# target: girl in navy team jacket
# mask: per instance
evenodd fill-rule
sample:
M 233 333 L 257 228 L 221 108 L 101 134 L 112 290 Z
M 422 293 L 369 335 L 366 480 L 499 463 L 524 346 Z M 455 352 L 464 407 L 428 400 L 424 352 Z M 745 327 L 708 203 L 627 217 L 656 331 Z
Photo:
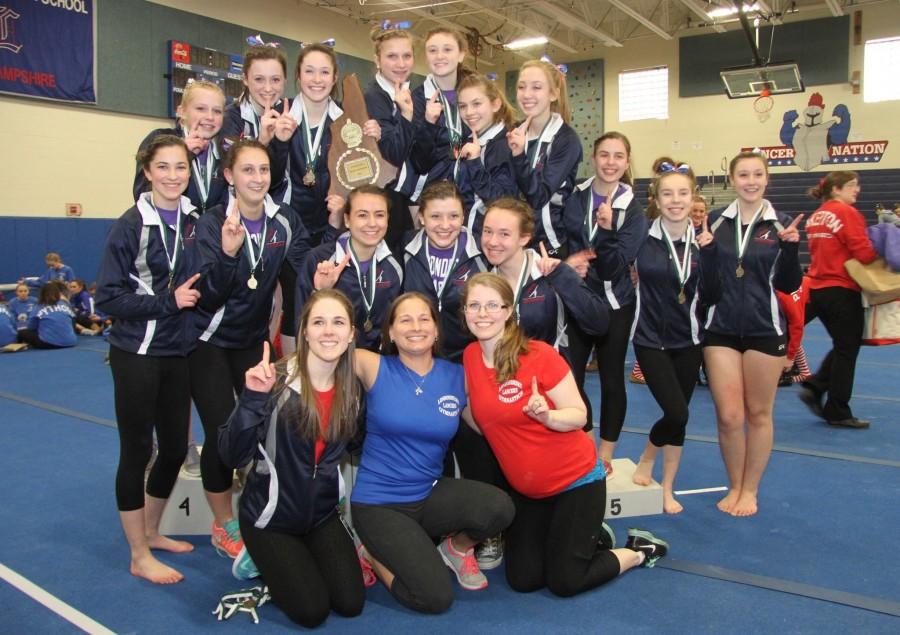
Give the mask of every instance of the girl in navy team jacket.
M 27 328 L 18 331 L 18 339 L 34 348 L 50 349 L 70 347 L 76 344 L 76 336 L 74 328 L 74 321 L 75 315 L 65 296 L 66 284 L 60 281 L 50 281 L 41 287 L 37 304 L 29 317 Z
M 570 116 L 567 98 L 565 78 L 561 71 L 547 61 L 534 60 L 526 62 L 520 69 L 516 91 L 517 102 L 527 118 L 522 124 L 507 133 L 515 177 L 521 193 L 534 211 L 537 226 L 533 239 L 533 246 L 543 241 L 548 247 L 550 255 L 563 258 L 568 253 L 563 220 L 563 210 L 574 187 L 578 168 L 583 156 L 581 142 L 577 134 L 569 125 Z
M 408 31 L 392 27 L 383 28 L 379 25 L 373 29 L 374 57 L 377 73 L 365 90 L 364 97 L 369 115 L 380 125 L 382 133 L 378 148 L 383 158 L 398 168 L 397 178 L 385 188 L 391 197 L 391 212 L 389 225 L 385 240 L 394 254 L 402 251 L 405 233 L 412 228 L 412 219 L 409 210 L 410 201 L 416 201 L 425 179 L 416 174 L 410 159 L 415 136 L 413 97 L 409 88 L 409 79 L 414 64 L 413 41 L 412 36 Z
M 191 152 L 180 137 L 163 135 L 153 138 L 138 159 L 152 188 L 110 228 L 97 281 L 96 308 L 115 319 L 109 335 L 111 367 L 115 390 L 115 407 L 120 440 L 120 454 L 116 480 L 116 498 L 122 524 L 131 552 L 131 573 L 157 583 L 176 583 L 184 577 L 178 571 L 160 562 L 151 553 L 151 548 L 184 553 L 193 549 L 190 543 L 172 540 L 158 533 L 159 522 L 186 453 L 190 411 L 190 388 L 186 356 L 193 344 L 188 337 L 190 311 L 198 302 L 199 292 L 192 287 L 200 277 L 188 267 L 196 237 L 197 210 L 183 194 L 190 178 Z M 158 441 L 158 456 L 148 476 L 144 494 L 144 472 L 151 455 L 154 428 Z M 222 249 L 228 249 L 225 238 Z
M 84 281 L 79 278 L 68 283 L 69 302 L 75 315 L 75 329 L 78 334 L 97 335 L 103 330 L 103 320 L 96 312 L 94 308 L 94 299 L 86 289 Z
M 191 175 L 186 194 L 194 208 L 201 214 L 207 209 L 221 203 L 227 197 L 227 186 L 221 174 L 221 158 L 224 153 L 221 140 L 225 102 L 224 94 L 219 86 L 206 80 L 194 80 L 186 86 L 177 112 L 178 116 L 175 128 L 155 129 L 141 143 L 138 151 L 139 155 L 146 150 L 151 141 L 159 135 L 172 135 L 183 138 L 192 155 Z M 133 191 L 135 201 L 151 187 L 140 162 L 136 169 Z
M 275 124 L 284 112 L 284 94 L 287 71 L 287 62 L 284 53 L 279 49 L 268 46 L 252 46 L 244 55 L 242 78 L 244 89 L 240 97 L 225 108 L 222 130 L 223 142 L 227 150 L 234 142 L 245 138 L 256 139 L 267 148 L 275 136 Z
M 470 276 L 485 269 L 475 240 L 463 225 L 463 202 L 461 194 L 453 183 L 444 181 L 432 183 L 422 192 L 419 209 L 421 229 L 406 246 L 404 261 L 404 291 L 416 291 L 433 300 L 440 317 L 441 346 L 443 357 L 455 362 L 461 361 L 463 350 L 473 339 L 464 324 L 460 299 L 462 288 Z
M 348 618 L 361 613 L 365 599 L 362 574 L 354 545 L 337 512 L 339 493 L 339 462 L 349 439 L 354 435 L 361 391 L 353 369 L 353 308 L 343 293 L 325 289 L 310 299 L 301 312 L 297 353 L 275 365 L 269 363 L 269 345 L 264 343 L 261 362 L 246 371 L 243 390 L 233 414 L 218 432 L 219 453 L 227 466 L 234 468 L 251 465 L 240 501 L 239 518 L 246 549 L 235 562 L 233 572 L 242 578 L 261 576 L 275 603 L 293 621 L 311 629 L 324 621 L 332 610 Z
M 734 516 L 747 516 L 757 513 L 758 487 L 773 445 L 773 405 L 785 354 L 785 322 L 775 293 L 775 289 L 788 293 L 801 287 L 801 275 L 798 259 L 799 222 L 802 214 L 791 220 L 789 216 L 777 213 L 763 197 L 768 178 L 765 155 L 743 151 L 730 161 L 730 173 L 738 198 L 723 211 L 709 215 L 709 225 L 717 246 L 717 264 L 722 283 L 722 299 L 710 308 L 707 320 L 704 354 L 710 388 L 716 408 L 720 446 L 729 480 L 729 492 L 718 504 L 719 509 Z
M 340 210 L 344 205 L 343 197 L 328 194 L 331 178 L 328 169 L 328 154 L 331 144 L 330 124 L 344 113 L 333 98 L 336 94 L 339 71 L 338 61 L 334 49 L 323 44 L 308 44 L 303 47 L 297 59 L 295 77 L 300 91 L 293 100 L 287 117 L 296 124 L 292 127 L 280 121 L 276 126 L 276 138 L 271 144 L 273 154 L 272 173 L 276 179 L 288 174 L 284 199 L 299 216 L 310 235 L 310 243 L 314 246 L 323 241 L 328 230 L 328 213 Z M 282 280 L 284 318 L 282 324 L 282 344 L 287 344 L 286 351 L 293 350 L 293 338 L 296 334 L 295 313 L 297 302 L 293 295 L 297 282 L 290 267 L 283 268 Z M 379 141 L 381 133 L 377 122 L 369 120 L 363 124 L 363 133 Z M 273 185 L 273 190 L 281 191 L 278 186 Z
M 307 258 L 304 273 L 298 276 L 297 305 L 302 306 L 317 289 L 334 287 L 343 292 L 351 299 L 354 307 L 354 324 L 356 328 L 356 346 L 376 352 L 379 346 L 379 334 L 391 302 L 400 294 L 403 282 L 403 270 L 384 241 L 388 223 L 389 208 L 388 193 L 374 185 L 365 185 L 355 189 L 349 194 L 344 213 L 344 223 L 348 229 L 335 242 L 323 244 L 313 249 Z
M 518 195 L 518 189 L 512 169 L 511 154 L 505 133 L 514 125 L 513 112 L 504 95 L 494 82 L 479 74 L 469 74 L 459 82 L 458 97 L 459 112 L 463 120 L 472 132 L 470 138 L 461 149 L 457 182 L 464 199 L 466 212 L 466 228 L 479 244 L 487 204 L 501 197 Z
M 457 180 L 460 151 L 469 132 L 461 118 L 457 103 L 457 85 L 464 75 L 470 72 L 461 67 L 467 50 L 465 38 L 458 32 L 444 27 L 438 27 L 427 34 L 425 41 L 425 53 L 430 72 L 422 85 L 413 90 L 414 118 L 416 129 L 416 138 L 411 158 L 417 172 L 426 176 L 425 185 L 437 180 Z
M 600 428 L 600 456 L 604 460 L 607 473 L 612 474 L 611 462 L 625 418 L 627 399 L 623 370 L 635 308 L 635 290 L 630 278 L 629 268 L 646 236 L 648 224 L 631 188 L 629 175 L 631 148 L 628 138 L 617 132 L 608 132 L 595 140 L 591 162 L 595 175 L 578 186 L 566 203 L 565 216 L 566 231 L 570 249 L 567 261 L 586 282 L 589 288 L 602 298 L 609 311 L 609 329 L 598 337 L 592 336 L 584 330 L 582 321 L 578 321 L 570 331 L 570 345 L 573 373 L 583 392 L 586 364 L 593 349 L 596 356 L 601 387 L 599 420 Z M 612 215 L 611 235 L 596 223 L 596 211 L 602 208 Z M 590 400 L 585 396 L 590 422 L 593 418 Z M 593 242 L 598 240 L 612 248 L 600 248 Z
M 212 543 L 219 550 L 235 559 L 242 546 L 238 524 L 232 513 L 232 470 L 221 463 L 216 448 L 216 432 L 234 408 L 233 394 L 242 391 L 244 371 L 256 364 L 262 353 L 263 344 L 268 338 L 268 321 L 271 314 L 274 290 L 283 264 L 299 271 L 309 249 L 308 235 L 300 220 L 287 205 L 277 205 L 267 193 L 271 178 L 269 157 L 264 146 L 255 139 L 242 139 L 232 146 L 223 163 L 223 174 L 235 191 L 227 206 L 221 205 L 209 210 L 197 224 L 196 269 L 202 276 L 196 287 L 202 295 L 195 317 L 193 336 L 199 338 L 196 349 L 189 357 L 192 395 L 202 422 L 207 442 L 201 455 L 201 474 L 207 499 L 213 512 Z M 222 247 L 222 231 L 235 233 L 242 242 L 237 251 L 225 253 Z
M 636 484 L 645 486 L 651 484 L 653 465 L 661 447 L 664 455 L 663 473 L 664 511 L 673 514 L 682 511 L 682 507 L 674 497 L 673 487 L 681 456 L 689 413 L 688 409 L 702 357 L 701 346 L 702 330 L 699 314 L 700 307 L 715 303 L 721 290 L 715 258 L 715 246 L 705 220 L 700 230 L 695 231 L 691 218 L 691 203 L 696 184 L 693 173 L 688 166 L 665 163 L 653 183 L 660 215 L 652 224 L 639 249 L 634 264 L 638 275 L 637 302 L 632 334 L 634 349 L 650 390 L 664 414 L 653 426 L 633 478 Z M 597 213 L 597 223 L 608 231 L 612 226 L 612 210 L 604 205 Z M 615 240 L 612 245 L 599 245 L 599 249 L 616 249 Z M 612 233 L 604 233 L 605 238 L 612 239 Z

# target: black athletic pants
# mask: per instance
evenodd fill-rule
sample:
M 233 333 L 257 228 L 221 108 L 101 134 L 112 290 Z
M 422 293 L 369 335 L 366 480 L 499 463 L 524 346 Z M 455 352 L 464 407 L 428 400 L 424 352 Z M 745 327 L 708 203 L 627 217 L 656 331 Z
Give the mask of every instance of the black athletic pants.
M 833 346 L 822 362 L 817 372 L 805 382 L 820 394 L 828 394 L 823 408 L 825 419 L 829 421 L 845 420 L 853 417 L 849 402 L 852 396 L 856 361 L 860 349 L 864 325 L 864 311 L 859 291 L 841 287 L 828 287 L 819 289 L 810 289 L 808 302 L 806 306 L 805 323 L 809 322 L 817 317 L 821 320 L 832 340 Z
M 595 350 L 601 387 L 599 424 L 601 439 L 611 442 L 617 442 L 624 423 L 627 405 L 627 396 L 625 386 L 625 361 L 635 309 L 635 303 L 609 311 L 609 327 L 607 333 L 600 337 L 588 336 L 574 322 L 568 325 L 569 343 L 568 351 L 574 377 L 587 407 L 588 423 L 585 430 L 590 430 L 593 422 L 591 402 L 584 390 L 585 368 L 590 356 L 591 350 Z
M 543 499 L 528 498 L 514 491 L 512 497 L 515 507 L 515 518 L 505 533 L 506 578 L 511 588 L 519 592 L 530 592 L 546 587 L 554 594 L 563 597 L 572 596 L 601 585 L 616 577 L 620 571 L 619 558 L 599 543 L 606 502 L 606 480 L 598 480 Z
M 659 447 L 666 445 L 683 446 L 686 427 L 689 417 L 689 405 L 696 383 L 703 351 L 699 345 L 686 348 L 662 350 L 634 345 L 635 353 L 651 393 L 663 412 L 662 416 L 653 426 L 650 432 L 649 439 L 654 446 Z
M 204 489 L 215 494 L 230 490 L 233 480 L 233 470 L 222 462 L 218 452 L 218 428 L 225 423 L 235 407 L 235 396 L 243 390 L 245 372 L 262 360 L 263 343 L 244 349 L 227 349 L 199 340 L 197 347 L 188 358 L 190 373 L 190 383 L 191 393 L 204 429 L 204 442 L 201 457 L 201 472 Z
M 396 576 L 389 592 L 404 606 L 423 613 L 442 613 L 451 607 L 454 596 L 450 573 L 435 546 L 435 540 L 461 532 L 478 542 L 494 536 L 507 527 L 513 518 L 514 508 L 508 495 L 495 487 L 477 481 L 443 478 L 437 482 L 426 499 L 414 503 L 377 505 L 352 503 L 352 517 L 355 530 L 369 554 Z
M 268 528 L 260 529 L 241 517 L 240 528 L 244 543 L 271 595 L 274 603 L 294 622 L 308 628 L 313 628 L 324 622 L 331 610 L 345 617 L 357 616 L 362 612 L 365 600 L 365 592 L 359 560 L 350 536 L 336 512 L 305 535 L 291 534 Z
M 156 498 L 168 499 L 186 454 L 188 430 L 190 418 L 190 390 L 187 358 L 181 357 L 156 357 L 131 353 L 110 345 L 110 364 L 114 383 L 116 416 L 120 442 L 120 455 L 116 478 L 116 498 L 119 511 L 132 511 L 144 508 L 144 473 L 152 452 L 153 429 L 155 429 L 158 443 L 158 454 L 147 479 L 146 494 Z
M 17 331 L 17 337 L 19 342 L 28 344 L 31 348 L 40 349 L 52 349 L 65 348 L 60 346 L 45 342 L 39 338 L 38 331 L 34 329 L 22 329 Z

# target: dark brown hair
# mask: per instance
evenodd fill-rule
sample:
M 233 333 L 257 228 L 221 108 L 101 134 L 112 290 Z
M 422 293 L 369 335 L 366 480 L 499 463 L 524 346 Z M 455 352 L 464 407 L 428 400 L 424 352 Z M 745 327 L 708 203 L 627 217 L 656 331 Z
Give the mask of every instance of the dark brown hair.
M 67 290 L 64 283 L 58 280 L 51 280 L 42 286 L 39 293 L 38 303 L 42 305 L 54 305 L 65 296 L 66 296 Z
M 438 200 L 453 199 L 459 202 L 461 209 L 465 210 L 465 203 L 463 197 L 456 184 L 452 181 L 442 181 L 433 182 L 424 188 L 419 198 L 419 208 L 418 213 L 423 216 L 430 202 Z
M 451 36 L 456 42 L 459 48 L 462 53 L 468 53 L 468 44 L 464 35 L 459 31 L 443 26 L 439 26 L 429 31 L 424 40 L 427 49 L 427 43 L 434 35 L 443 34 Z M 457 73 L 456 90 L 459 91 L 459 86 L 461 81 L 474 72 L 466 67 L 463 62 L 457 66 Z
M 253 46 L 244 53 L 243 66 L 242 71 L 244 78 L 249 78 L 249 71 L 254 61 L 275 60 L 280 63 L 286 82 L 287 76 L 287 61 L 285 53 L 281 50 L 277 48 L 268 46 Z M 245 86 L 239 98 L 241 101 L 249 98 L 249 88 Z
M 156 136 L 150 141 L 146 147 L 139 151 L 136 156 L 136 160 L 144 170 L 148 170 L 155 156 L 160 149 L 167 147 L 180 147 L 185 153 L 186 161 L 189 165 L 192 159 L 192 154 L 182 138 L 174 135 L 165 134 Z
M 299 319 L 300 325 L 297 336 L 297 349 L 294 355 L 279 360 L 276 367 L 281 383 L 280 388 L 272 395 L 275 399 L 290 383 L 299 378 L 301 384 L 296 409 L 284 410 L 286 417 L 295 420 L 295 430 L 300 437 L 310 442 L 317 440 L 320 436 L 329 442 L 347 441 L 354 436 L 362 391 L 354 370 L 354 339 L 352 331 L 347 350 L 342 354 L 334 371 L 334 396 L 327 429 L 323 434 L 316 401 L 316 395 L 311 383 L 307 362 L 310 351 L 305 335 L 312 310 L 319 301 L 330 298 L 341 304 L 352 326 L 354 311 L 351 302 L 341 291 L 333 289 L 318 290 L 305 304 Z M 288 359 L 295 361 L 292 373 L 288 373 Z
M 420 292 L 414 291 L 403 293 L 403 294 L 394 299 L 389 308 L 387 318 L 382 325 L 381 340 L 381 352 L 385 355 L 397 355 L 399 351 L 395 343 L 391 340 L 389 330 L 396 320 L 398 311 L 401 304 L 408 300 L 420 300 L 427 306 L 433 321 L 437 330 L 437 335 L 432 347 L 432 355 L 437 357 L 440 353 L 440 332 L 439 328 L 440 322 L 436 308 L 432 299 Z
M 335 82 L 330 92 L 330 97 L 335 100 L 339 90 L 340 78 L 339 62 L 336 53 L 332 47 L 317 43 L 305 45 L 301 50 L 298 56 L 295 69 L 295 79 L 299 90 L 299 79 L 303 61 L 307 55 L 313 52 L 320 52 L 327 56 L 331 61 Z
M 627 157 L 629 161 L 629 165 L 626 169 L 621 180 L 623 182 L 630 186 L 633 186 L 633 181 L 631 163 L 632 148 L 629 139 L 622 133 L 615 131 L 609 131 L 600 136 L 594 141 L 592 155 L 596 155 L 600 145 L 607 140 L 617 140 L 623 143 L 625 147 Z
M 807 193 L 811 198 L 824 201 L 834 198 L 833 191 L 835 187 L 841 189 L 848 183 L 853 180 L 858 180 L 858 173 L 851 171 L 834 171 L 829 173 L 819 181 L 817 185 L 807 190 Z
M 244 150 L 251 148 L 261 150 L 268 157 L 269 155 L 266 146 L 254 138 L 248 137 L 243 137 L 235 142 L 229 149 L 222 160 L 221 166 L 223 170 L 226 169 L 233 170 L 235 164 L 240 153 Z
M 513 290 L 505 278 L 497 274 L 488 272 L 482 272 L 471 277 L 464 286 L 461 300 L 463 308 L 467 305 L 469 295 L 473 287 L 482 286 L 495 290 L 500 296 L 504 308 L 510 308 L 510 315 L 506 320 L 501 338 L 494 350 L 494 356 L 493 360 L 497 384 L 502 383 L 514 377 L 519 367 L 519 357 L 528 352 L 529 339 L 520 328 L 517 322 Z
M 353 189 L 348 193 L 343 212 L 344 217 L 351 213 L 353 200 L 359 195 L 366 194 L 378 196 L 384 199 L 388 214 L 390 214 L 391 203 L 389 194 L 383 189 L 373 184 L 366 184 Z
M 761 161 L 764 167 L 766 174 L 768 174 L 768 162 L 766 156 L 761 151 L 752 150 L 748 151 L 742 151 L 732 158 L 729 164 L 729 174 L 733 177 L 738 162 L 745 159 L 757 159 Z

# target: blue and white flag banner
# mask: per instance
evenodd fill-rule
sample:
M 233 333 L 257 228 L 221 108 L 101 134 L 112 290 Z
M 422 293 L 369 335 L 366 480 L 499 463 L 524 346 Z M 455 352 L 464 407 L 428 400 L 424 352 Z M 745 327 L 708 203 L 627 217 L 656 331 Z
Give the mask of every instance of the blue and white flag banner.
M 0 92 L 57 100 L 96 103 L 96 0 L 0 0 Z

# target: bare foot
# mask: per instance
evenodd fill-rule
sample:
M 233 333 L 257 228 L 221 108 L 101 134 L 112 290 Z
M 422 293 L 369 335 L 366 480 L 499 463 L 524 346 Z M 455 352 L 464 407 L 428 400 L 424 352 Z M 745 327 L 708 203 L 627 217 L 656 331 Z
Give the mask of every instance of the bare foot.
M 730 513 L 734 516 L 739 517 L 751 516 L 757 513 L 758 509 L 757 504 L 757 498 L 755 494 L 746 491 L 742 491 L 741 495 L 733 506 Z
M 147 555 L 136 560 L 132 560 L 130 567 L 130 573 L 135 576 L 144 578 L 156 584 L 173 584 L 181 581 L 184 576 L 178 571 L 159 561 L 151 555 Z
M 147 540 L 148 546 L 152 549 L 158 549 L 176 553 L 184 553 L 192 551 L 194 547 L 190 542 L 175 540 L 159 534 L 155 536 L 147 536 Z
M 670 514 L 677 514 L 683 511 L 683 506 L 677 501 L 672 493 L 668 492 L 664 492 L 664 509 L 665 513 Z
M 720 511 L 727 513 L 731 513 L 740 496 L 740 490 L 730 489 L 727 495 L 716 504 Z
M 649 486 L 652 482 L 652 470 L 655 462 L 651 460 L 650 461 L 646 460 L 642 457 L 634 471 L 632 479 L 635 484 L 642 486 Z

